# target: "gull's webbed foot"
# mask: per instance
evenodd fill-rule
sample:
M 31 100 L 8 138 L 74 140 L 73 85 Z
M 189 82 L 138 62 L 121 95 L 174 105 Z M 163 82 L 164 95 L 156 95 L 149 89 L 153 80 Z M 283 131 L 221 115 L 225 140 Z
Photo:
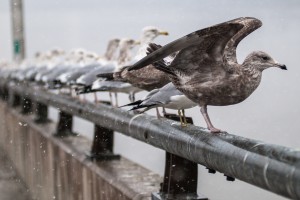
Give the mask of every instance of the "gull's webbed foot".
M 211 133 L 220 133 L 223 131 L 214 127 L 208 127 L 208 129 L 209 129 Z

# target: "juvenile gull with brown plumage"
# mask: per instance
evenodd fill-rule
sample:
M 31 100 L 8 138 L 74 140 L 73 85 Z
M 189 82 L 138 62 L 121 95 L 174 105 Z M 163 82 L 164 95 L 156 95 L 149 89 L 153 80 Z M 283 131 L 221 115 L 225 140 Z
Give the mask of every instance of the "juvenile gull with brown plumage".
M 271 67 L 275 67 L 287 70 L 286 66 L 277 62 L 266 53 L 261 51 L 256 51 L 249 54 L 241 65 L 237 63 L 236 54 L 236 47 L 242 39 L 262 25 L 261 21 L 257 19 L 249 17 L 239 18 L 213 26 L 192 33 L 170 43 L 150 54 L 129 68 L 129 70 L 136 70 L 160 60 L 173 53 L 179 51 L 172 63 L 167 68 L 160 69 L 168 74 L 170 79 L 176 87 L 190 99 L 198 104 L 201 108 L 201 112 L 207 124 L 209 130 L 213 133 L 217 133 L 221 131 L 213 126 L 208 115 L 207 110 L 207 105 L 220 106 L 225 106 L 240 103 L 250 96 L 260 83 L 262 75 L 262 71 Z

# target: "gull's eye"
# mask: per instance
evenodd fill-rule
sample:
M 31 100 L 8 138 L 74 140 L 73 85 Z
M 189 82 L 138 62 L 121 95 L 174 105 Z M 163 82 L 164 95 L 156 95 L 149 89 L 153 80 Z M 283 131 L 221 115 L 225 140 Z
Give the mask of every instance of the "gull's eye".
M 265 62 L 266 61 L 270 59 L 266 56 L 262 56 L 262 58 Z

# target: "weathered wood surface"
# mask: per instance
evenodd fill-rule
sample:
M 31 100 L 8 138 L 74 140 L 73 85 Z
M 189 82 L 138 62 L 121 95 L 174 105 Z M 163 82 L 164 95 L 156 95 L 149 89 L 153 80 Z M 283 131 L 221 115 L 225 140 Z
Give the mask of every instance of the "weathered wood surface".
M 25 183 L 20 179 L 14 167 L 14 165 L 11 161 L 7 156 L 2 148 L 0 148 L 0 199 L 3 200 L 31 200 L 30 193 L 26 187 Z
M 46 125 L 39 125 L 35 123 L 33 115 L 22 116 L 17 110 L 9 108 L 6 103 L 0 101 L 0 145 L 6 152 L 15 165 L 17 170 L 30 189 L 33 199 L 63 199 L 74 200 L 81 199 L 85 200 L 114 199 L 147 199 L 151 197 L 151 192 L 155 192 L 159 191 L 159 185 L 161 178 L 156 174 L 124 158 L 112 161 L 94 162 L 86 158 L 85 153 L 89 151 L 91 147 L 91 142 L 81 136 L 61 138 L 52 137 L 56 126 L 53 122 Z

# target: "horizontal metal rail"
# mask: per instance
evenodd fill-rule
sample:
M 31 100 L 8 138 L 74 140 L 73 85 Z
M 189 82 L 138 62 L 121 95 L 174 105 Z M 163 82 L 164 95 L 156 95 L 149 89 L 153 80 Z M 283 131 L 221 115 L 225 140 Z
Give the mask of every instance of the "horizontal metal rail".
M 18 94 L 30 98 L 35 101 L 52 106 L 62 111 L 88 120 L 96 124 L 119 132 L 131 137 L 192 161 L 230 176 L 286 197 L 294 199 L 300 199 L 300 151 L 282 146 L 270 144 L 229 134 L 212 134 L 203 128 L 191 125 L 187 127 L 181 127 L 179 123 L 166 119 L 160 119 L 144 114 L 134 115 L 131 113 L 102 104 L 82 103 L 66 95 L 55 95 L 45 90 L 37 89 L 25 86 L 9 85 L 8 88 Z

